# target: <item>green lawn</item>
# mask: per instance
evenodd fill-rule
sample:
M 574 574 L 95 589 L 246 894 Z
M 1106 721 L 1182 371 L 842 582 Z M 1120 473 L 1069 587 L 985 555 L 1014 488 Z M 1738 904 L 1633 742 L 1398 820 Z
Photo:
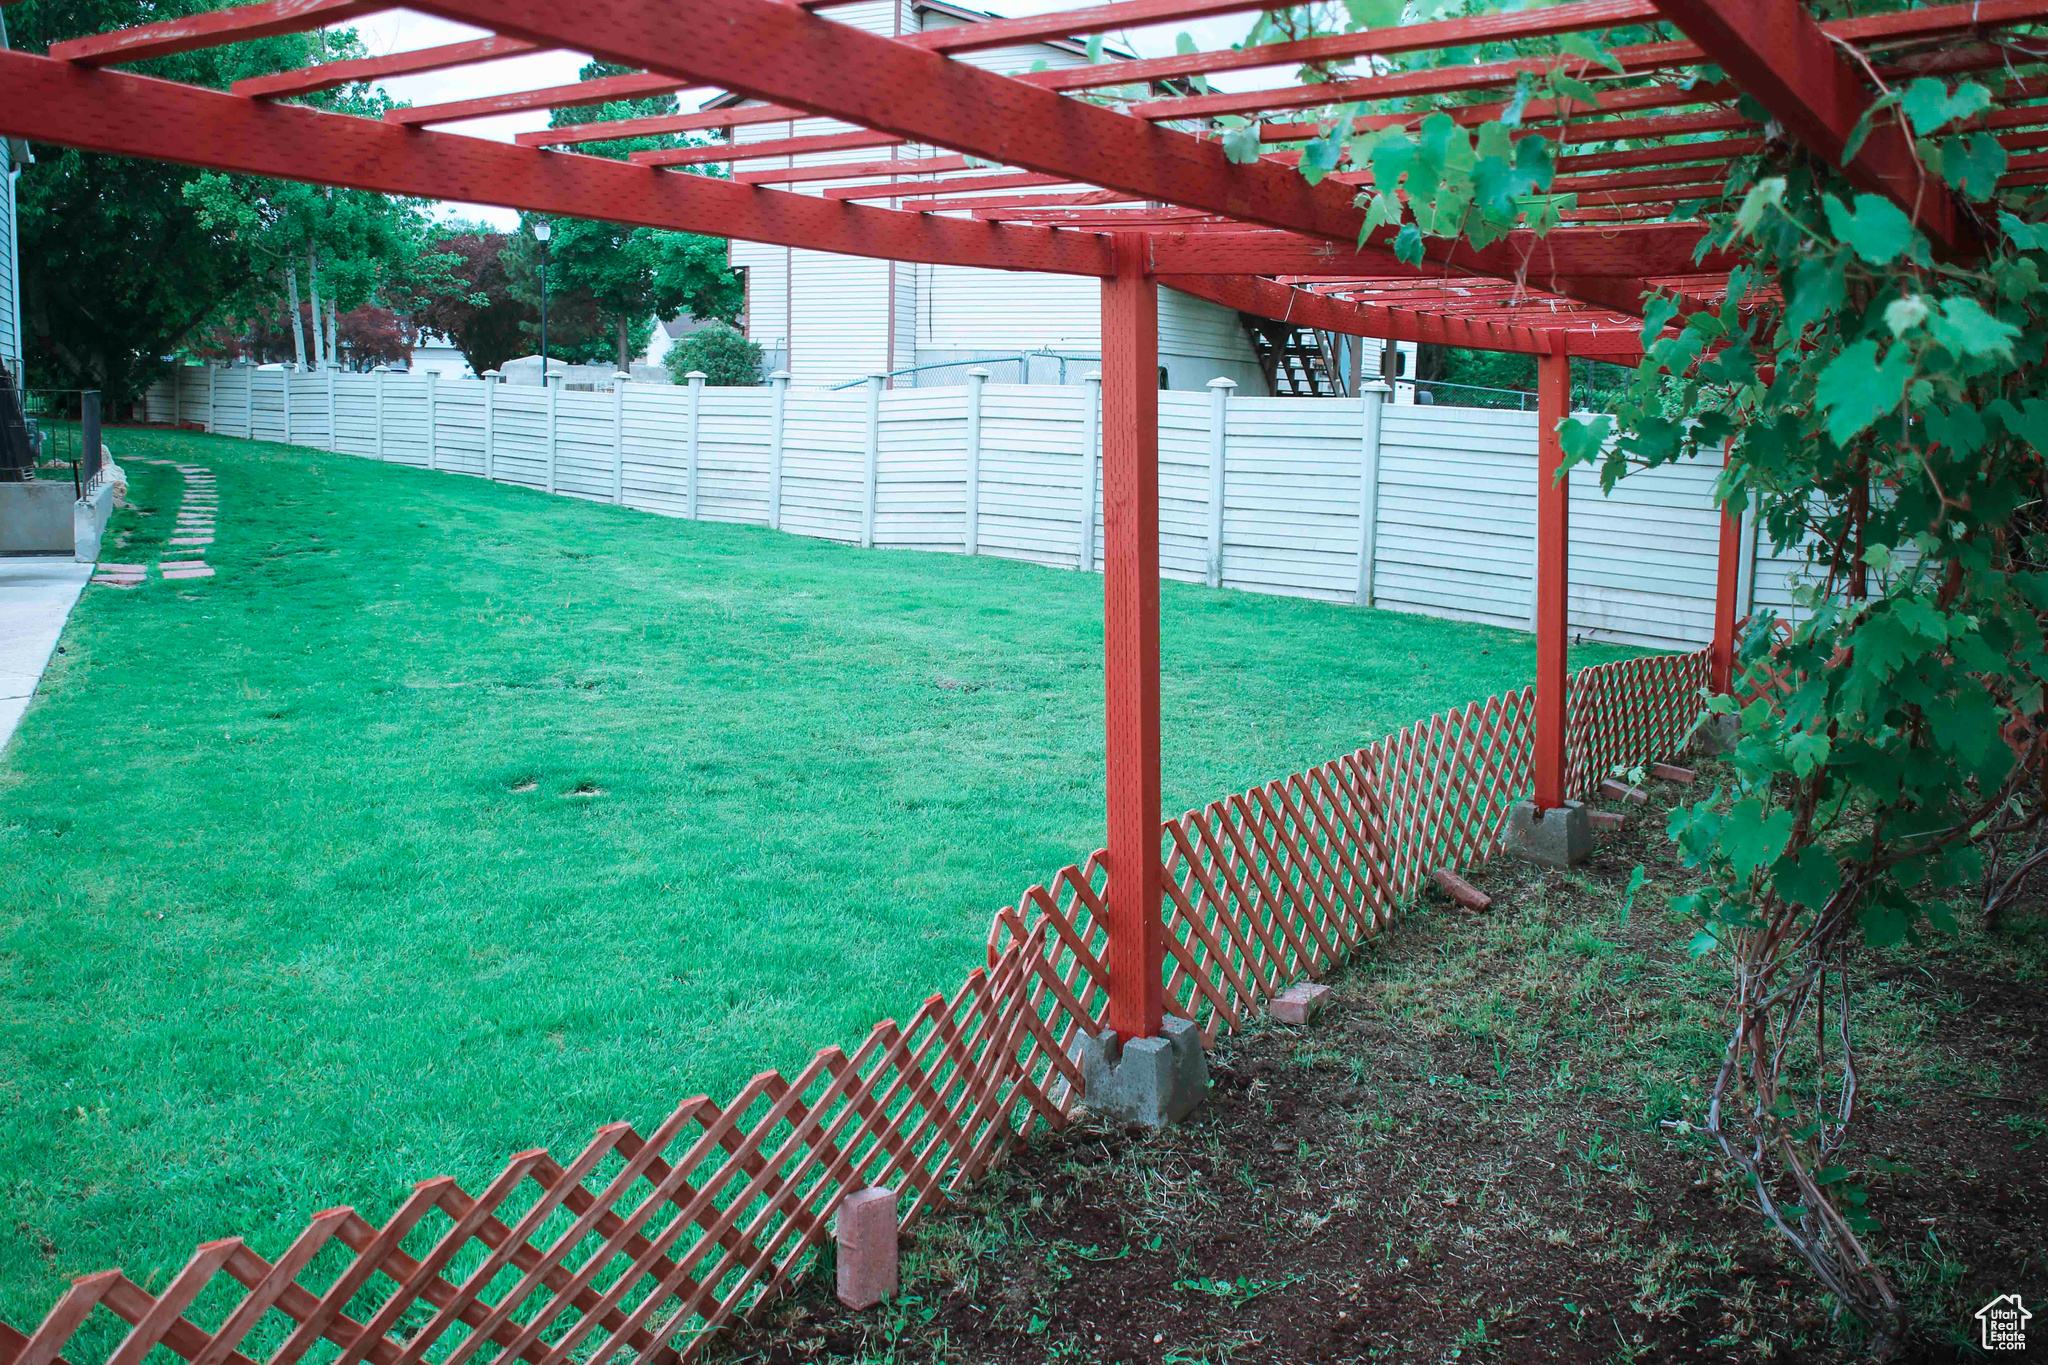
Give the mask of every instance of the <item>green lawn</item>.
M 0 776 L 0 1316 L 26 1328 L 47 1309 L 67 1276 L 116 1264 L 159 1288 L 198 1240 L 241 1232 L 274 1256 L 313 1210 L 345 1201 L 380 1219 L 415 1179 L 446 1172 L 480 1183 L 515 1149 L 577 1145 L 601 1121 L 657 1119 L 689 1092 L 723 1097 L 759 1069 L 790 1066 L 957 982 L 980 958 L 991 912 L 1100 842 L 1100 579 L 988 559 L 851 549 L 756 529 L 694 524 L 296 448 L 117 430 L 115 452 L 209 463 L 221 474 L 216 579 L 88 591 Z M 1530 638 L 1467 624 L 1165 585 L 1165 792 L 1176 810 L 1334 755 L 1426 714 L 1524 681 L 1534 665 Z M 118 516 L 110 561 L 152 560 L 177 504 L 178 476 L 130 463 L 136 507 Z

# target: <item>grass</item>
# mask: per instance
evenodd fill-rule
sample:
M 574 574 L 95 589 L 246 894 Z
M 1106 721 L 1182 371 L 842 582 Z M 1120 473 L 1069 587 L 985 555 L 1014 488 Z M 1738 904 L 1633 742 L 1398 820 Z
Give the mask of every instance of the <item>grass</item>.
M 443 1172 L 480 1183 L 518 1148 L 577 1146 L 602 1121 L 651 1122 L 691 1092 L 722 1098 L 759 1069 L 791 1066 L 956 983 L 981 957 L 990 912 L 1097 845 L 1101 820 L 1100 579 L 986 559 L 856 550 L 751 528 L 694 524 L 291 447 L 133 430 L 109 436 L 117 455 L 204 462 L 221 476 L 216 579 L 89 591 L 0 772 L 0 1212 L 0 1317 L 25 1327 L 47 1310 L 66 1277 L 116 1264 L 159 1289 L 198 1240 L 238 1233 L 274 1256 L 314 1209 L 346 1201 L 381 1219 L 414 1180 Z M 1524 682 L 1534 667 L 1529 637 L 1464 624 L 1167 584 L 1164 595 L 1164 790 L 1176 810 L 1326 758 L 1434 711 Z M 163 551 L 180 477 L 130 460 L 133 504 L 115 520 L 108 559 L 144 563 Z

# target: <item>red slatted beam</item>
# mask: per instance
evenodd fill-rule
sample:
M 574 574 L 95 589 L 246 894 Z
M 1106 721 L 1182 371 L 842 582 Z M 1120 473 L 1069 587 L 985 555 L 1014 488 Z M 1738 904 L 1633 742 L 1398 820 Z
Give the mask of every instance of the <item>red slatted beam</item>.
M 413 8 L 540 43 L 566 44 L 608 61 L 636 64 L 673 77 L 700 79 L 734 91 L 1031 171 L 1327 237 L 1353 240 L 1363 219 L 1350 190 L 1340 185 L 1311 186 L 1287 167 L 1230 164 L 1219 144 L 1144 123 L 1112 110 L 1045 90 L 809 14 L 778 0 L 595 0 L 568 10 L 550 0 L 420 0 Z
M 935 157 L 892 161 L 875 161 L 734 172 L 730 178 L 738 184 L 786 184 L 838 179 L 849 180 L 881 175 L 920 175 L 968 169 L 971 163 L 964 157 Z
M 1243 312 L 1344 334 L 1538 355 L 1552 344 L 1546 335 L 1520 326 L 1474 324 L 1454 315 L 1435 315 L 1426 310 L 1353 303 L 1297 290 L 1256 275 L 1158 276 L 1163 285 Z
M 1109 3 L 1024 18 L 986 20 L 972 24 L 946 27 L 909 36 L 904 40 L 936 52 L 964 52 L 1022 43 L 1108 32 L 1124 28 L 1256 11 L 1267 7 L 1266 0 L 1123 0 L 1119 3 Z
M 1657 12 L 1653 0 L 1586 0 L 1582 3 L 1558 5 L 1506 14 L 1491 14 L 1294 41 L 1030 73 L 1026 79 L 1049 88 L 1067 90 L 1144 83 L 1198 74 L 1344 60 L 1371 55 L 1390 55 L 1609 28 L 1656 20 Z
M 232 94 L 255 98 L 285 98 L 323 91 L 350 83 L 441 70 L 540 50 L 536 45 L 513 39 L 490 37 L 377 57 L 325 63 L 276 74 L 239 80 L 231 85 Z
M 1235 115 L 1465 92 L 1513 83 L 1523 74 L 1539 76 L 1556 68 L 1581 79 L 1619 79 L 1605 67 L 1581 58 L 1545 56 L 1446 67 L 1242 92 L 1232 91 L 1143 102 L 1130 106 L 1130 113 L 1147 119 L 1185 119 Z M 1615 50 L 1629 77 L 1700 62 L 1702 50 L 1690 43 L 1662 43 Z
M 1587 0 L 1508 14 L 1485 15 L 1290 42 L 1036 72 L 1020 78 L 1051 88 L 1066 90 L 1137 84 L 1203 73 L 1337 61 L 1368 55 L 1388 55 L 1634 25 L 1659 18 L 1651 0 Z M 1982 31 L 2048 17 L 2043 0 L 1996 0 L 1982 5 L 1961 4 L 1834 21 L 1823 27 L 1846 40 L 1863 42 L 1945 36 Z
M 778 158 L 845 150 L 862 150 L 902 145 L 903 140 L 894 135 L 864 131 L 816 135 L 746 143 L 723 143 L 701 146 L 633 152 L 630 158 L 635 164 L 657 166 L 699 165 Z M 536 146 L 558 145 L 552 138 L 522 133 L 517 138 L 521 145 Z M 577 127 L 578 141 L 613 140 L 621 135 L 588 136 L 589 126 Z
M 1563 453 L 1557 427 L 1568 415 L 1571 359 L 1562 353 L 1538 358 L 1538 503 L 1536 600 L 1537 668 L 1535 691 L 1534 803 L 1539 813 L 1564 805 L 1568 669 L 1568 481 L 1561 478 Z
M 1549 275 L 1621 279 L 1727 271 L 1740 259 L 1720 253 L 1698 263 L 1692 258 L 1706 232 L 1699 223 L 1669 223 L 1610 229 L 1560 227 L 1542 238 L 1521 230 L 1482 250 L 1436 238 L 1426 244 L 1432 266 L 1450 264 L 1507 279 L 1523 273 L 1533 282 Z M 1380 268 L 1393 259 L 1383 246 L 1363 252 L 1294 234 L 1242 231 L 1212 234 L 1154 233 L 1153 260 L 1157 274 L 1278 274 L 1353 277 L 1365 272 L 1392 275 L 1414 272 L 1396 262 L 1390 270 Z
M 1762 138 L 1725 138 L 1701 142 L 1660 146 L 1624 151 L 1561 156 L 1557 163 L 1560 174 L 1574 174 L 1598 170 L 1687 164 L 1701 162 L 1725 162 L 1760 152 L 1765 144 Z
M 1605 66 L 1553 56 L 1508 60 L 1245 92 L 1223 92 L 1142 103 L 1132 106 L 1131 112 L 1146 118 L 1188 118 L 1340 104 L 1349 102 L 1454 92 L 1513 82 L 1522 71 L 1541 72 L 1560 67 L 1581 78 L 1617 79 Z M 1877 16 L 1830 21 L 1819 26 L 1822 33 L 1849 42 L 1943 37 L 2048 17 L 2048 0 L 1996 0 L 1992 3 L 1950 5 Z M 1699 44 L 1684 42 L 1650 44 L 1613 50 L 1630 75 L 1702 62 L 1706 56 Z
M 383 116 L 386 122 L 407 126 L 417 126 L 535 110 L 589 106 L 610 101 L 676 94 L 699 86 L 703 83 L 644 73 L 628 73 L 573 84 L 388 111 Z
M 834 188 L 823 191 L 826 197 L 846 201 L 892 198 L 902 199 L 901 207 L 907 210 L 928 211 L 936 200 L 928 195 L 930 191 L 941 190 L 955 194 L 979 187 L 989 191 L 1073 184 L 1067 177 L 1026 173 L 1010 175 L 953 177 L 901 185 Z M 921 198 L 905 198 L 910 195 L 927 195 Z
M 48 54 L 54 59 L 91 66 L 139 61 L 238 42 L 312 30 L 387 10 L 394 6 L 369 0 L 268 0 L 262 3 L 224 10 L 206 11 L 184 17 L 55 43 Z
M 1116 272 L 1103 279 L 1101 304 L 1104 563 L 1104 654 L 1106 701 L 1108 1011 L 1107 1026 L 1125 1040 L 1158 1036 L 1162 1030 L 1164 934 L 1162 915 L 1159 629 L 1158 297 L 1156 283 L 1145 272 L 1146 243 L 1141 234 L 1117 234 L 1112 240 Z
M 672 229 L 864 256 L 1098 276 L 1108 271 L 1107 245 L 1100 237 L 860 207 L 783 191 L 736 185 L 723 179 L 658 172 L 600 158 L 558 155 L 477 138 L 396 127 L 379 121 L 239 97 L 128 74 L 99 71 L 21 52 L 0 50 L 0 134 L 89 150 L 280 178 Z
M 1855 61 L 1837 49 L 1799 0 L 1657 0 L 1661 10 L 1808 149 L 1838 167 L 1858 188 L 1885 195 L 1913 213 L 1940 249 L 1960 255 L 1974 248 L 1974 233 L 1945 184 L 1921 169 L 1907 131 L 1892 119 L 1880 119 L 1853 163 L 1842 164 L 1848 138 L 1874 97 Z
M 582 125 L 516 134 L 515 141 L 522 146 L 563 146 L 630 137 L 660 136 L 793 121 L 810 117 L 806 111 L 779 105 L 729 106 L 687 114 L 653 116 L 630 120 L 619 120 L 602 126 Z

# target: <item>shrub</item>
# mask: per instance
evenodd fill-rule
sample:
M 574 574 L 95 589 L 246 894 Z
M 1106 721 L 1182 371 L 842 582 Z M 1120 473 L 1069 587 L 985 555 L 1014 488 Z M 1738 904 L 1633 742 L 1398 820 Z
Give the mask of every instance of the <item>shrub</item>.
M 664 359 L 674 383 L 684 384 L 689 371 L 700 370 L 706 374 L 708 384 L 723 386 L 749 386 L 762 384 L 763 349 L 727 323 L 713 321 L 671 347 Z

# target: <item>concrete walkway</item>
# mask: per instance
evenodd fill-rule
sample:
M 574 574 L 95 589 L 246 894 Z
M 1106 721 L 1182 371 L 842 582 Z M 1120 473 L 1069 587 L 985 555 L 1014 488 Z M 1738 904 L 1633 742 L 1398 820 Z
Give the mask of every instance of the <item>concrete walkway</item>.
M 93 566 L 61 557 L 0 557 L 0 752 L 6 748 L 56 647 L 68 615 L 92 573 Z

